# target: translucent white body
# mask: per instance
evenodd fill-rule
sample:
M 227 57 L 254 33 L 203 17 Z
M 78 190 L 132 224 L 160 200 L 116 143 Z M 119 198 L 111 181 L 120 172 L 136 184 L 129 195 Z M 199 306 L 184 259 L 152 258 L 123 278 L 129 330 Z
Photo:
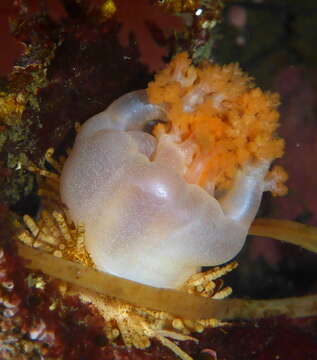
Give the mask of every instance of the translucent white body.
M 164 117 L 164 111 L 158 107 L 148 104 L 144 91 L 137 91 L 123 96 L 103 112 L 90 119 L 82 128 L 63 170 L 61 181 L 61 198 L 68 209 L 70 217 L 77 223 L 83 223 L 86 231 L 86 247 L 98 269 L 129 279 L 157 287 L 177 288 L 191 275 L 198 271 L 201 266 L 221 264 L 233 258 L 242 248 L 250 225 L 258 209 L 265 186 L 264 178 L 270 163 L 263 163 L 247 167 L 239 173 L 233 187 L 222 199 L 218 199 L 199 186 L 186 183 L 183 178 L 186 160 L 176 144 L 167 136 L 161 138 L 159 142 L 152 136 L 140 130 L 146 121 Z

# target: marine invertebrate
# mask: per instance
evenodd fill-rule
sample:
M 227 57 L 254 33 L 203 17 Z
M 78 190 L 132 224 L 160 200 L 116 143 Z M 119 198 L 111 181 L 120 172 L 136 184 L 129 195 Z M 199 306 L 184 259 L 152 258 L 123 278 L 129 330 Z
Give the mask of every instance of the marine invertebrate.
M 86 233 L 86 247 L 97 268 L 131 280 L 158 287 L 178 288 L 204 265 L 214 266 L 230 260 L 240 251 L 259 206 L 263 192 L 269 190 L 276 194 L 284 194 L 286 189 L 282 182 L 287 178 L 283 169 L 276 168 L 269 172 L 271 161 L 283 154 L 283 141 L 274 135 L 278 124 L 278 95 L 264 92 L 255 88 L 251 80 L 236 65 L 220 66 L 207 63 L 198 68 L 192 66 L 186 54 L 182 53 L 176 56 L 169 66 L 159 74 L 146 91 L 142 90 L 127 94 L 118 99 L 103 112 L 94 116 L 83 125 L 76 139 L 74 147 L 64 166 L 61 178 L 61 196 L 72 220 L 77 224 L 84 224 Z M 142 131 L 147 122 L 159 119 L 166 123 L 155 126 L 153 135 Z

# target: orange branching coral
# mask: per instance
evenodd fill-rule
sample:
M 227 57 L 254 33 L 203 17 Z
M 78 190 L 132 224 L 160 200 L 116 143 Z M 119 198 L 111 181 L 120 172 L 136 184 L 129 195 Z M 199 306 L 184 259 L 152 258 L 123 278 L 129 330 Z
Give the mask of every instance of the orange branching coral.
M 284 141 L 276 136 L 275 132 L 279 125 L 279 114 L 277 110 L 279 103 L 279 94 L 264 92 L 255 86 L 251 78 L 241 70 L 237 64 L 231 64 L 223 66 L 207 62 L 198 67 L 193 66 L 186 53 L 179 53 L 164 70 L 157 74 L 154 81 L 150 83 L 147 92 L 151 103 L 163 105 L 166 110 L 168 125 L 158 124 L 153 132 L 158 137 L 167 133 L 175 135 L 180 143 L 186 144 L 187 149 L 191 148 L 190 156 L 186 178 L 190 182 L 205 186 L 211 181 L 218 190 L 228 189 L 237 170 L 247 163 L 251 163 L 260 160 L 267 160 L 271 161 L 283 155 Z M 279 167 L 271 171 L 270 178 L 281 180 L 270 189 L 275 195 L 281 195 L 286 193 L 287 189 L 282 183 L 287 177 L 285 171 Z

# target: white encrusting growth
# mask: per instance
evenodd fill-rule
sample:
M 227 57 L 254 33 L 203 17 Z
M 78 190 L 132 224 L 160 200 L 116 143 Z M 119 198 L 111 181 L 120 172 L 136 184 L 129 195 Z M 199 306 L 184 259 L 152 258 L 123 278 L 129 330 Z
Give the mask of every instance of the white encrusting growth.
M 149 104 L 147 100 L 145 91 L 141 90 L 124 95 L 118 99 L 103 112 L 93 117 L 84 124 L 78 135 L 73 149 L 63 169 L 61 180 L 61 197 L 68 209 L 70 217 L 77 223 L 83 223 L 86 231 L 86 247 L 98 269 L 126 278 L 157 287 L 177 288 L 202 266 L 221 264 L 232 259 L 241 249 L 245 241 L 249 227 L 257 212 L 265 186 L 265 177 L 269 166 L 269 162 L 248 166 L 241 170 L 232 187 L 220 200 L 213 197 L 213 191 L 208 191 L 195 184 L 188 184 L 183 177 L 186 171 L 186 152 L 181 150 L 182 144 L 177 144 L 171 136 L 162 136 L 159 140 L 141 130 L 148 121 L 164 118 L 164 108 Z

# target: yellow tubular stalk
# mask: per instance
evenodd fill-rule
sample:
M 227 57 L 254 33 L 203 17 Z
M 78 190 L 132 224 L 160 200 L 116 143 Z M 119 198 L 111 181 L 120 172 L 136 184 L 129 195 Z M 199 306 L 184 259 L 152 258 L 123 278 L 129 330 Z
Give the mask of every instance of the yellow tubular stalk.
M 312 226 L 303 224 L 296 222 L 287 220 L 269 219 L 259 218 L 254 221 L 249 231 L 249 235 L 253 235 L 258 236 L 276 239 L 292 244 L 299 246 L 307 250 L 317 253 L 317 227 Z
M 188 319 L 195 320 L 205 318 L 222 318 L 225 314 L 226 310 L 221 301 L 208 299 L 198 296 L 189 294 L 183 291 L 158 288 L 145 285 L 93 269 L 71 261 L 56 257 L 48 253 L 21 243 L 17 241 L 18 255 L 27 260 L 26 267 L 32 270 L 38 270 L 57 279 L 63 280 L 77 286 L 91 290 L 101 294 L 111 296 L 127 302 L 134 305 L 167 312 Z
M 285 315 L 291 317 L 299 317 L 312 316 L 317 314 L 317 295 L 313 295 L 280 299 L 260 300 L 232 299 L 214 300 L 192 295 L 182 291 L 177 290 L 157 288 L 141 284 L 98 271 L 67 260 L 61 259 L 37 249 L 25 245 L 17 242 L 19 256 L 30 261 L 25 265 L 32 270 L 39 270 L 51 276 L 68 282 L 75 285 L 106 295 L 116 297 L 131 304 L 152 309 L 166 312 L 192 320 L 196 320 L 212 318 L 223 320 L 248 319 L 256 319 L 281 315 Z

